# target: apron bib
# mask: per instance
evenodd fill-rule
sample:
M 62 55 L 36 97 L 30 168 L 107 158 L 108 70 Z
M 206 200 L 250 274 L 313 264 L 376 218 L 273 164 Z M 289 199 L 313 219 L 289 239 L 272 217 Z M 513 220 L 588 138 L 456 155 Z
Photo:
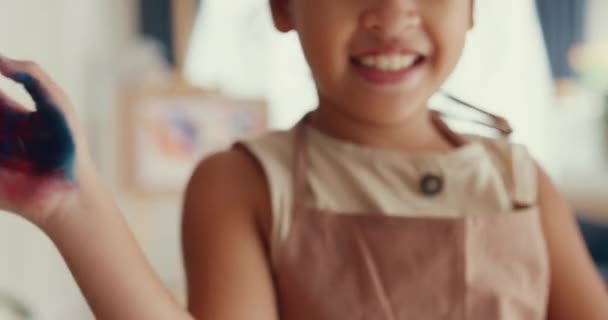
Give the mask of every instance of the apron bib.
M 416 217 L 387 215 L 380 212 L 330 212 L 307 207 L 306 202 L 311 194 L 307 180 L 307 163 L 305 130 L 306 120 L 302 120 L 296 129 L 295 157 L 293 166 L 294 196 L 291 227 L 287 239 L 277 247 L 274 265 L 280 320 L 435 320 L 545 320 L 549 281 L 549 264 L 537 206 L 524 207 L 514 200 L 512 212 L 495 212 L 446 218 L 431 218 L 423 211 Z M 447 138 L 455 145 L 463 145 L 464 138 L 451 131 L 437 114 L 433 114 L 433 121 Z M 437 182 L 431 179 L 430 183 L 421 183 L 423 190 L 432 191 Z M 515 186 L 509 185 L 509 190 L 513 195 Z

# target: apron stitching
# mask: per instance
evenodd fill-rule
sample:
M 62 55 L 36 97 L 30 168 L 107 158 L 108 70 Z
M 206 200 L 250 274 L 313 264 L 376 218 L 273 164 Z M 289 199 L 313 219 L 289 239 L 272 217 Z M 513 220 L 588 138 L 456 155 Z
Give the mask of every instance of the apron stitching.
M 395 315 L 388 298 L 384 286 L 378 276 L 378 272 L 373 260 L 371 253 L 364 241 L 361 233 L 358 229 L 354 229 L 354 234 L 357 241 L 357 246 L 360 250 L 363 257 L 364 262 L 370 276 L 379 301 L 388 320 L 394 320 L 396 319 Z

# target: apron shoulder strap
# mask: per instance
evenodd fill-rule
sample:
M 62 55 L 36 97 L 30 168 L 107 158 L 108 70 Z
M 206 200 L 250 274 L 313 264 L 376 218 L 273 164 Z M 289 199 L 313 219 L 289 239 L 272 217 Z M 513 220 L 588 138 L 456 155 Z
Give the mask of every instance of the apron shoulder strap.
M 309 159 L 306 147 L 306 128 L 310 113 L 309 113 L 300 120 L 295 129 L 295 134 L 293 148 L 293 155 L 292 174 L 293 188 L 292 215 L 296 215 L 303 211 L 306 207 L 306 203 L 312 193 L 308 182 L 307 175 L 309 168 Z
M 536 162 L 530 154 L 525 146 L 516 144 L 511 144 L 511 158 L 513 186 L 513 198 L 515 206 L 529 207 L 537 204 L 538 200 L 538 168 Z

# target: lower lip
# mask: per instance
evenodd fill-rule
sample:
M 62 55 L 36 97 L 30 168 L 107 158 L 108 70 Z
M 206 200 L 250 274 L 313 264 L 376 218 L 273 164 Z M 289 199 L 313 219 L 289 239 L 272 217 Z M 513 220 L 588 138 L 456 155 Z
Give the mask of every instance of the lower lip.
M 364 66 L 353 63 L 355 70 L 366 80 L 371 83 L 378 85 L 391 85 L 398 84 L 412 80 L 417 73 L 419 73 L 425 63 L 426 62 L 422 61 L 404 69 L 395 71 L 384 71 L 374 68 Z

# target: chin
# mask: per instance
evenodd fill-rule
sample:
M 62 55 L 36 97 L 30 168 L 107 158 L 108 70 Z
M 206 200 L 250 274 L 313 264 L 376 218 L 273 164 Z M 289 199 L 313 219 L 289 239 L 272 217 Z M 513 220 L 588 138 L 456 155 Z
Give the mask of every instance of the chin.
M 413 115 L 421 110 L 423 106 L 408 106 L 402 103 L 381 104 L 380 103 L 373 105 L 352 105 L 345 110 L 341 110 L 342 113 L 347 114 L 352 118 L 358 119 L 359 121 L 380 126 L 389 126 L 402 123 Z
M 364 113 L 379 119 L 386 119 L 386 121 L 391 122 L 406 118 L 418 112 L 427 107 L 430 96 L 422 95 L 397 94 L 383 95 L 379 95 L 368 95 L 363 99 L 358 99 L 351 104 L 357 108 L 354 108 Z

